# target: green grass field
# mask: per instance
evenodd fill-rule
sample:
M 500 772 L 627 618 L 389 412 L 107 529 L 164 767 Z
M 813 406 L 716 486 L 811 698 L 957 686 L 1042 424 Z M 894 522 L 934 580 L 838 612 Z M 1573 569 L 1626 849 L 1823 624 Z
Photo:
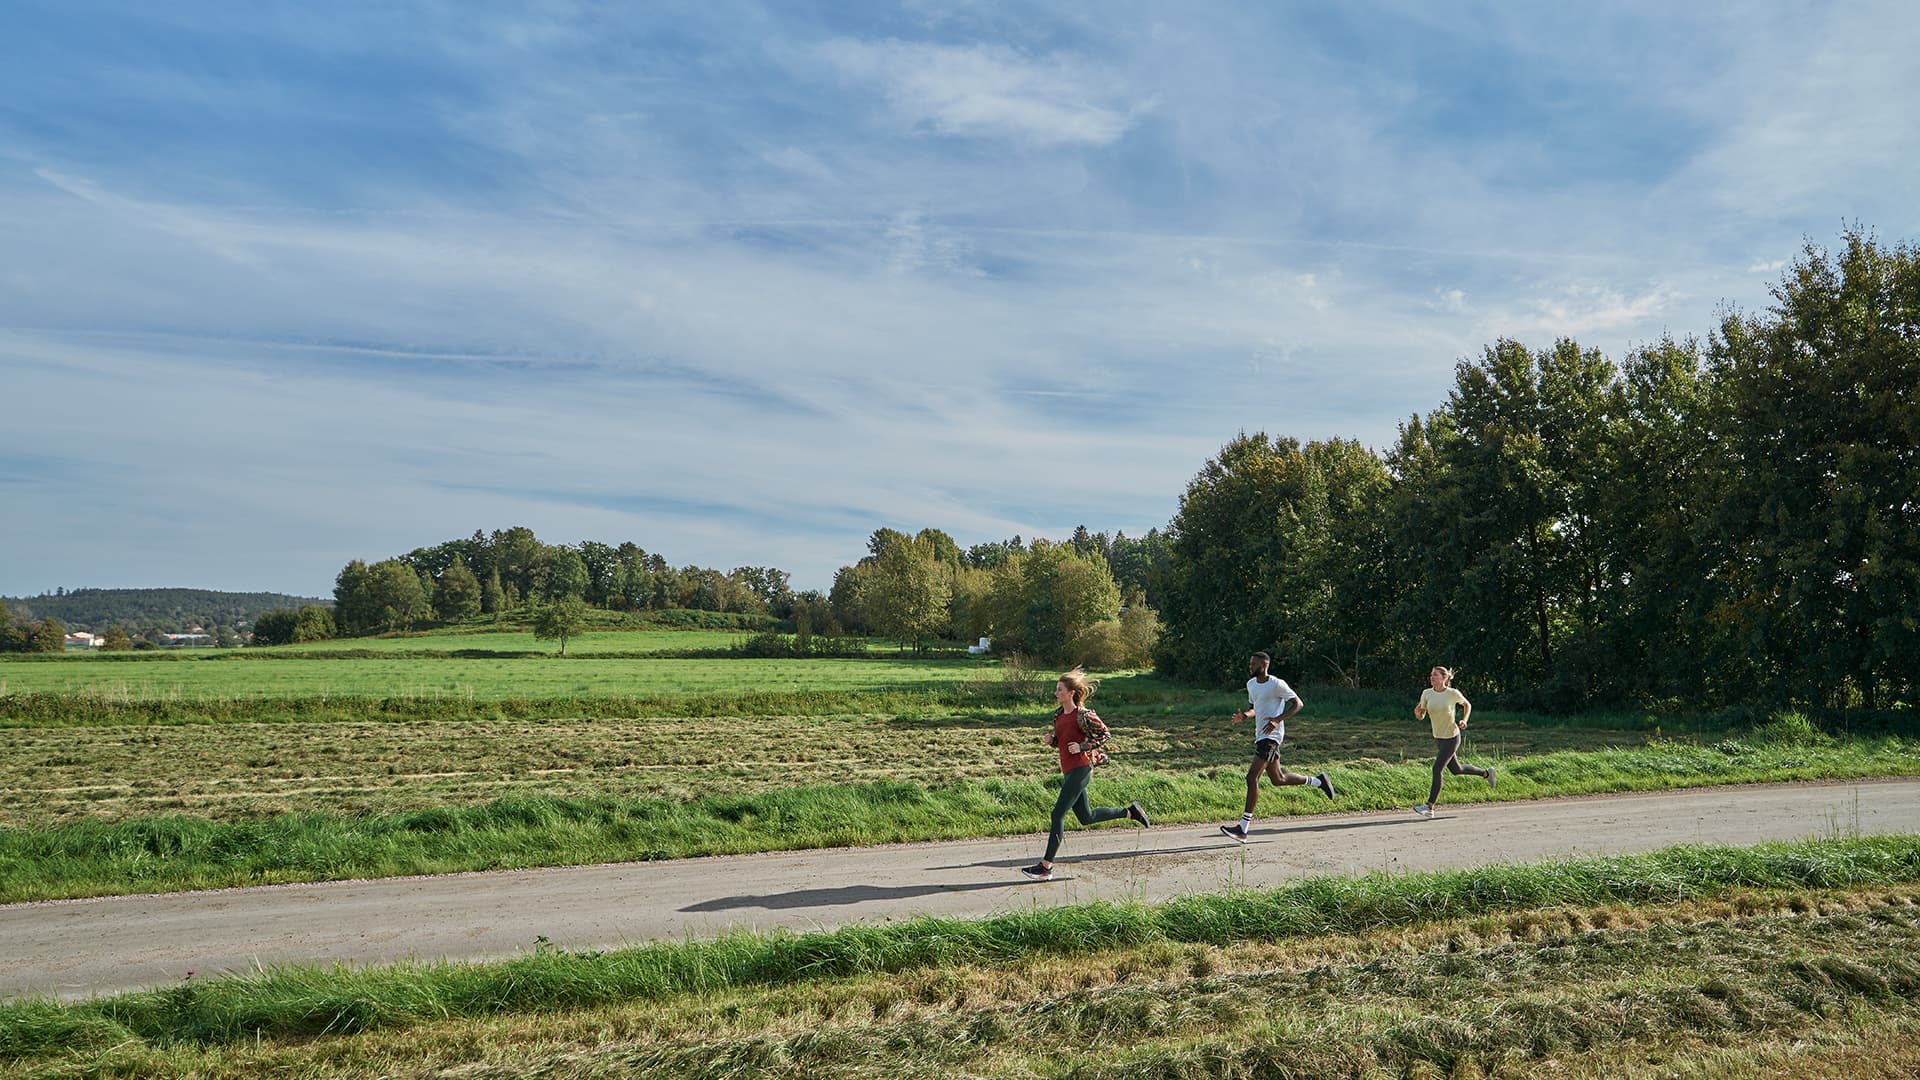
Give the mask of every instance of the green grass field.
M 200 700 L 337 697 L 491 700 L 512 698 L 684 697 L 752 691 L 764 693 L 843 693 L 930 689 L 975 677 L 987 665 L 975 660 L 913 659 L 768 660 L 608 658 L 591 654 L 480 659 L 455 656 L 315 659 L 262 652 L 208 653 L 124 654 L 128 659 L 79 655 L 40 662 L 0 661 L 0 696 L 43 693 L 78 694 L 103 701 Z
M 1738 849 L 1706 848 L 1450 873 L 1314 880 L 1276 891 L 1193 897 L 1162 906 L 1098 905 L 1028 911 L 977 922 L 932 919 L 803 935 L 747 936 L 576 954 L 537 947 L 520 959 L 483 964 L 409 965 L 370 971 L 289 967 L 75 1004 L 29 1001 L 0 1005 L 0 1063 L 13 1075 L 52 1078 L 110 1076 L 811 1077 L 1289 1077 L 1522 1080 L 1545 1076 L 1704 1080 L 1788 1075 L 1833 1080 L 1911 1078 L 1920 1062 L 1920 837 L 1879 837 Z
M 1043 745 L 1053 673 L 974 659 L 493 658 L 416 651 L 321 657 L 181 654 L 0 661 L 0 722 L 11 751 L 0 758 L 0 902 L 262 883 L 594 862 L 1026 833 L 1044 821 L 1058 779 L 1054 754 Z M 1798 721 L 1753 728 L 1707 717 L 1657 719 L 1634 714 L 1555 717 L 1477 709 L 1465 756 L 1500 768 L 1500 789 L 1456 777 L 1445 799 L 1471 801 L 1767 781 L 1920 775 L 1920 741 L 1891 735 L 1837 739 Z M 1238 812 L 1250 733 L 1225 722 L 1240 695 L 1179 686 L 1149 674 L 1106 676 L 1094 702 L 1118 731 L 1114 761 L 1095 786 L 1122 785 L 1164 822 L 1219 820 Z M 1424 795 L 1431 739 L 1409 713 L 1413 694 L 1307 689 L 1308 709 L 1288 727 L 1288 767 L 1336 776 L 1342 811 L 1405 807 Z M 1319 795 L 1298 788 L 1265 795 L 1263 817 L 1327 811 Z M 697 632 L 622 633 L 623 638 L 684 638 Z

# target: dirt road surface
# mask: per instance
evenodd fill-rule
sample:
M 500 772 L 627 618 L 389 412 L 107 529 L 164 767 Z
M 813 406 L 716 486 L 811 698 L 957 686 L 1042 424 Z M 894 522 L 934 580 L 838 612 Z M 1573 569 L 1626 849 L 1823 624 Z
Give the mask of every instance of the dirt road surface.
M 1030 883 L 1018 871 L 1042 851 L 1044 837 L 967 841 L 65 901 L 0 906 L 0 996 L 84 997 L 271 965 L 495 958 L 530 952 L 541 938 L 563 949 L 601 948 L 713 934 L 730 928 L 810 930 L 931 914 L 979 918 L 1034 906 L 1135 898 L 1153 902 L 1233 887 L 1275 887 L 1310 876 L 1468 867 L 1579 855 L 1632 853 L 1691 843 L 1744 845 L 1768 841 L 1920 831 L 1920 780 L 1731 788 L 1443 808 L 1433 821 L 1397 811 L 1258 819 L 1245 846 L 1221 836 L 1215 824 L 1069 830 L 1054 881 Z M 1319 798 L 1298 790 L 1268 793 L 1266 800 Z

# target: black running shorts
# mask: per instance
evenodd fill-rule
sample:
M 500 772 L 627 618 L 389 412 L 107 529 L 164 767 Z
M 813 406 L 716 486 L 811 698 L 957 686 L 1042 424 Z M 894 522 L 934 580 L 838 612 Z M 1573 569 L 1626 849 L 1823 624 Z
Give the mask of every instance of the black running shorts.
M 1277 759 L 1281 745 L 1280 741 L 1275 739 L 1261 739 L 1256 742 L 1253 755 L 1255 761 L 1262 762 Z

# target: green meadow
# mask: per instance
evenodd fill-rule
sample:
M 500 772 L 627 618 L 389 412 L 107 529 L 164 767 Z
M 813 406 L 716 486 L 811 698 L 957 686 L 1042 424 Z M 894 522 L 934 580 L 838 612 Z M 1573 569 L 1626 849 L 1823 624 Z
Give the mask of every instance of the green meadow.
M 932 659 L 763 660 L 648 658 L 572 652 L 563 657 L 544 651 L 529 656 L 395 655 L 319 657 L 312 654 L 257 652 L 130 654 L 119 657 L 72 656 L 43 661 L 0 660 L 0 695 L 62 694 L 108 702 L 197 701 L 339 697 L 492 700 L 507 698 L 681 697 L 736 693 L 849 693 L 929 689 L 966 680 L 983 667 L 979 661 Z
M 1053 672 L 990 660 L 899 655 L 793 661 L 656 655 L 709 632 L 618 632 L 623 649 L 561 658 L 503 634 L 419 636 L 322 656 L 305 649 L 0 660 L 0 723 L 11 752 L 0 758 L 0 901 L 1031 833 L 1043 823 L 1059 779 L 1053 753 L 1043 745 Z M 1920 742 L 1897 734 L 1825 732 L 1799 717 L 1663 716 L 1629 713 L 1550 716 L 1478 708 L 1465 755 L 1500 769 L 1499 788 L 1456 777 L 1444 797 L 1456 803 L 1753 782 L 1920 775 Z M 1093 702 L 1116 728 L 1115 760 L 1095 781 L 1142 798 L 1163 823 L 1226 820 L 1240 808 L 1249 731 L 1226 723 L 1239 692 L 1189 687 L 1144 672 L 1107 674 Z M 1305 687 L 1308 709 L 1289 727 L 1288 766 L 1335 776 L 1337 805 L 1301 788 L 1268 793 L 1263 816 L 1406 807 L 1424 795 L 1431 743 L 1406 694 Z

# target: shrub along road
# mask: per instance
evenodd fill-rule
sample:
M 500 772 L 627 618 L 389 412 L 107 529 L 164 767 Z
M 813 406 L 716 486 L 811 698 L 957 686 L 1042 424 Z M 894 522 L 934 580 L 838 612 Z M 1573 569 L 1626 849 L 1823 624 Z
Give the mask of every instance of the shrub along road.
M 45 994 L 69 998 L 177 983 L 261 965 L 503 957 L 544 947 L 590 949 L 746 929 L 820 929 L 853 922 L 901 920 L 921 913 L 974 918 L 1039 905 L 1134 899 L 1153 902 L 1234 888 L 1271 888 L 1318 875 L 1449 869 L 1584 855 L 1636 853 L 1690 843 L 1742 845 L 1778 840 L 1920 832 L 1920 780 L 1783 785 L 1446 807 L 1432 820 L 1381 812 L 1259 820 L 1244 847 L 1207 826 L 1070 830 L 1053 882 L 1029 883 L 1017 871 L 1038 855 L 1043 839 L 1032 837 L 122 897 L 0 906 L 0 997 Z M 1293 792 L 1268 792 L 1263 799 L 1306 797 Z

